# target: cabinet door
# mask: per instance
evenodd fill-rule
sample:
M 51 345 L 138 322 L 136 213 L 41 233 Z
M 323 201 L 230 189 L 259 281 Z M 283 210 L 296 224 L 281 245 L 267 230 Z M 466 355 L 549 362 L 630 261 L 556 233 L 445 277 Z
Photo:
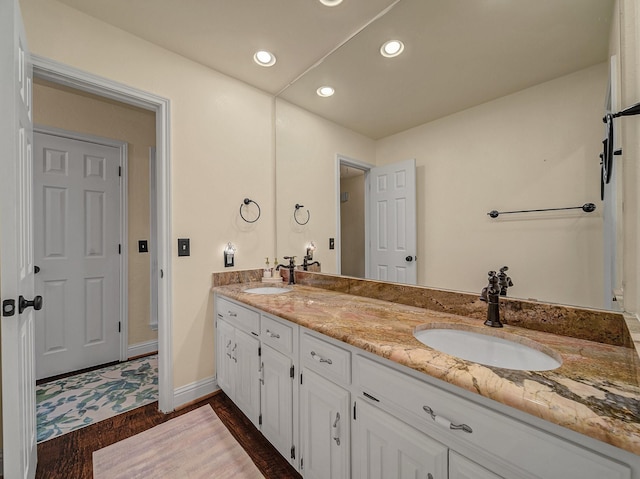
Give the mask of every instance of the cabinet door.
M 362 401 L 357 399 L 353 446 L 354 456 L 354 477 L 364 479 L 395 479 L 414 478 L 447 479 L 448 448 L 408 425 L 385 412 Z
M 449 461 L 449 479 L 502 479 L 502 477 L 495 474 L 481 466 L 458 454 L 453 451 L 450 451 Z
M 231 352 L 232 360 L 235 366 L 235 376 L 234 380 L 235 386 L 233 401 L 256 426 L 258 426 L 259 415 L 260 411 L 260 390 L 259 373 L 260 359 L 258 354 L 259 348 L 259 340 L 246 333 L 236 329 L 235 336 L 234 345 Z
M 236 368 L 231 352 L 235 342 L 234 332 L 234 328 L 228 323 L 222 319 L 218 318 L 217 322 L 216 337 L 216 356 L 217 382 L 220 388 L 233 400 L 233 381 L 235 376 L 232 372 L 232 368 Z
M 263 345 L 261 360 L 262 381 L 261 394 L 262 418 L 261 430 L 263 434 L 285 458 L 289 459 L 291 455 L 291 449 L 293 445 L 293 379 L 291 375 L 292 360 L 267 345 Z
M 301 444 L 302 448 L 301 467 L 305 479 L 337 479 L 350 477 L 350 393 L 307 368 L 303 368 L 303 383 L 301 387 Z

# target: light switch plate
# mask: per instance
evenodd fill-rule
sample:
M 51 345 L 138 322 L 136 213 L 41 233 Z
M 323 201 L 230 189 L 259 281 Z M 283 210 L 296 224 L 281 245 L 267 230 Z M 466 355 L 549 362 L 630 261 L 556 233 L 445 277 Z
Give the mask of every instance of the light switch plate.
M 178 241 L 178 256 L 190 256 L 190 239 L 188 238 L 179 238 Z
M 138 241 L 139 249 L 139 253 L 147 253 L 148 251 L 148 241 L 146 240 L 140 240 Z

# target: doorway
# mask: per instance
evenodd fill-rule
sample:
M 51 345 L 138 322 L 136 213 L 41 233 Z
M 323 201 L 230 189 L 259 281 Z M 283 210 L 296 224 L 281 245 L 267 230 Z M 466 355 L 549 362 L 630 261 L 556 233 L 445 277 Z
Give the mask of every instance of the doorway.
M 367 193 L 366 188 L 367 175 L 373 165 L 338 155 L 337 159 L 338 195 L 337 229 L 338 233 L 337 272 L 343 275 L 360 278 L 367 278 L 369 252 L 367 247 L 368 241 Z
M 366 269 L 365 250 L 365 171 L 360 169 L 341 164 L 340 171 L 340 248 L 341 274 L 353 277 L 364 278 Z
M 61 85 L 151 111 L 155 113 L 156 151 L 156 203 L 157 207 L 156 224 L 157 275 L 151 280 L 157 285 L 158 349 L 158 371 L 159 409 L 166 413 L 174 411 L 174 400 L 171 333 L 172 329 L 171 260 L 170 215 L 170 194 L 171 188 L 169 134 L 169 100 L 50 60 L 34 55 L 32 58 L 35 77 Z

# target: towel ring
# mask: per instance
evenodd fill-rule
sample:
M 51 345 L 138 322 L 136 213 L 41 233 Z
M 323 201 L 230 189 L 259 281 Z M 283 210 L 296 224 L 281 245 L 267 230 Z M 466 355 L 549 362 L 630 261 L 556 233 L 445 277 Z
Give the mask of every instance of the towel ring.
M 304 205 L 298 204 L 296 204 L 293 216 L 294 216 L 294 220 L 300 225 L 305 225 L 309 222 L 310 218 L 310 213 L 308 209 L 307 210 L 307 217 L 306 221 L 302 222 L 300 222 L 297 218 L 297 214 L 298 210 L 304 207 Z
M 260 218 L 261 212 L 260 206 L 253 200 L 252 200 L 248 198 L 244 198 L 243 202 L 240 206 L 240 215 L 245 222 L 250 223 L 254 223 Z M 254 203 L 258 209 L 258 213 L 257 217 L 253 220 L 248 220 L 243 216 L 242 209 L 244 205 L 249 205 L 250 203 Z

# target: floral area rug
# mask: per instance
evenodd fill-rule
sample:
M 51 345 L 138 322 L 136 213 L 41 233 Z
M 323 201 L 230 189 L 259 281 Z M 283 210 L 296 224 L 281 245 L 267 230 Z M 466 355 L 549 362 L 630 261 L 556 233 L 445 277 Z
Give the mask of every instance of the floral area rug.
M 40 385 L 36 389 L 37 442 L 41 442 L 61 435 L 158 400 L 158 377 L 157 354 L 65 378 Z

